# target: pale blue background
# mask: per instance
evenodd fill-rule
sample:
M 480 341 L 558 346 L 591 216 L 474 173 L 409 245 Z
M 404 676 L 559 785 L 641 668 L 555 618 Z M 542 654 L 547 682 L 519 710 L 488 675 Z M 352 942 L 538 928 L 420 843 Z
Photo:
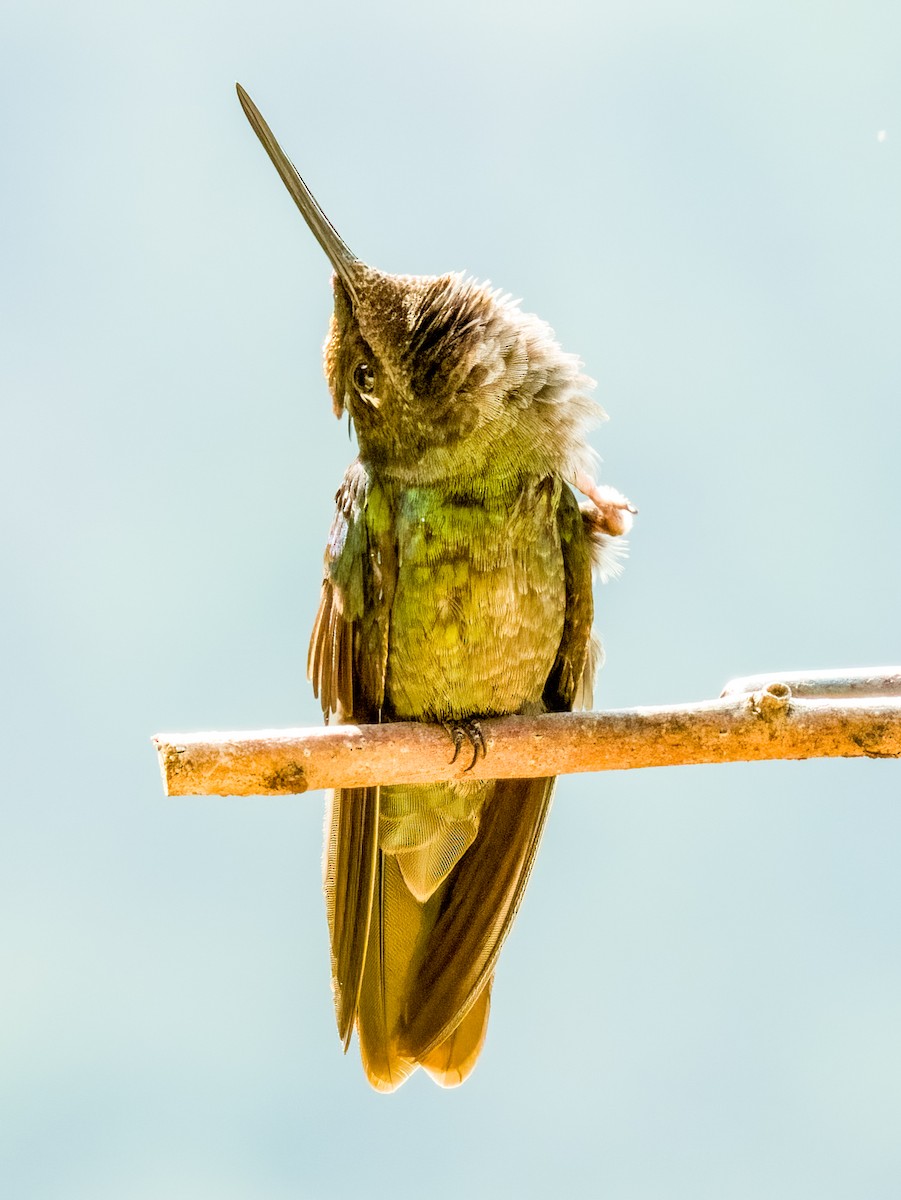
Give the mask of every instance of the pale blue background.
M 318 357 L 330 307 L 327 265 L 245 122 L 232 87 L 243 81 L 355 251 L 388 271 L 468 270 L 524 297 L 586 361 L 613 420 L 597 436 L 606 474 L 642 507 L 628 573 L 600 597 L 605 707 L 709 698 L 733 675 L 770 669 L 898 662 L 901 393 L 901 11 L 895 1 L 414 3 L 8 2 L 2 20 L 2 432 L 4 777 L 0 857 L 0 1143 L 4 1196 L 43 1200 L 281 1200 L 302 1197 L 603 1197 L 611 1200 L 892 1199 L 901 1194 L 901 766 L 867 761 L 680 769 L 564 780 L 521 919 L 500 963 L 488 1047 L 471 1082 L 450 1094 L 419 1077 L 391 1099 L 372 1094 L 334 1036 L 319 871 L 322 798 L 164 800 L 149 737 L 157 729 L 253 728 L 319 721 L 303 668 L 333 493 L 353 449 L 332 417 Z

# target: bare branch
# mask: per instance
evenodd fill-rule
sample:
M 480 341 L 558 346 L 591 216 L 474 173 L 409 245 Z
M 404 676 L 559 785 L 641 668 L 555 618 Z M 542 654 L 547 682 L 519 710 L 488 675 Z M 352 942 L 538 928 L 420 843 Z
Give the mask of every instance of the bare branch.
M 763 690 L 777 682 L 788 685 L 795 697 L 884 697 L 901 696 L 901 666 L 864 668 L 834 669 L 800 672 L 759 674 L 736 679 L 729 682 L 721 693 L 722 697 Z
M 266 795 L 297 793 L 315 789 L 471 778 L 510 778 L 707 763 L 825 757 L 901 758 L 901 695 L 863 699 L 797 699 L 786 682 L 767 676 L 769 687 L 748 694 L 736 680 L 721 699 L 695 704 L 482 720 L 481 725 L 489 753 L 467 773 L 460 762 L 451 765 L 451 742 L 442 726 L 408 723 L 231 733 L 159 734 L 155 740 L 167 794 Z M 888 678 L 889 670 L 865 673 L 870 677 Z M 845 680 L 862 672 L 843 672 Z M 813 674 L 793 677 L 809 681 Z

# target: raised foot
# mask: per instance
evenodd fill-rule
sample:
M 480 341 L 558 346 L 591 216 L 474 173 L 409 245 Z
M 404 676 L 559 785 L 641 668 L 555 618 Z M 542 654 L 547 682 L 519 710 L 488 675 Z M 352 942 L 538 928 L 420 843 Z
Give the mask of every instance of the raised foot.
M 480 753 L 484 758 L 487 754 L 487 747 L 478 719 L 467 719 L 460 722 L 445 722 L 444 725 L 453 740 L 454 748 L 451 764 L 457 761 L 464 742 L 468 742 L 473 750 L 473 756 L 465 771 L 471 771 L 478 760 Z
M 575 487 L 588 497 L 589 503 L 580 505 L 584 520 L 593 531 L 607 534 L 613 537 L 618 537 L 630 532 L 634 517 L 638 510 L 631 502 L 616 489 L 608 485 L 599 485 L 584 472 L 578 472 L 574 481 Z

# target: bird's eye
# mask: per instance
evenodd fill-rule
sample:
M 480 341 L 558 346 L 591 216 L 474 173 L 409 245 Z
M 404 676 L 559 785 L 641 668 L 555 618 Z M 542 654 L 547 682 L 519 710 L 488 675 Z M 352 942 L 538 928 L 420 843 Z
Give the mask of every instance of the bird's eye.
M 366 395 L 373 392 L 375 385 L 375 376 L 372 368 L 366 361 L 362 361 L 354 368 L 353 377 L 353 383 L 358 392 L 362 395 Z

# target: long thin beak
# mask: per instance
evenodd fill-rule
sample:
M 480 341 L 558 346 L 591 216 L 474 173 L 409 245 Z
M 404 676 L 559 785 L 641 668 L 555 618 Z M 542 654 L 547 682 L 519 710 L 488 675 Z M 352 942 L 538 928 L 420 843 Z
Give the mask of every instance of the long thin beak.
M 313 234 L 326 254 L 335 270 L 356 304 L 357 296 L 353 276 L 353 267 L 359 260 L 350 250 L 326 216 L 294 166 L 282 150 L 269 127 L 245 90 L 238 82 L 235 89 L 246 116 Z

